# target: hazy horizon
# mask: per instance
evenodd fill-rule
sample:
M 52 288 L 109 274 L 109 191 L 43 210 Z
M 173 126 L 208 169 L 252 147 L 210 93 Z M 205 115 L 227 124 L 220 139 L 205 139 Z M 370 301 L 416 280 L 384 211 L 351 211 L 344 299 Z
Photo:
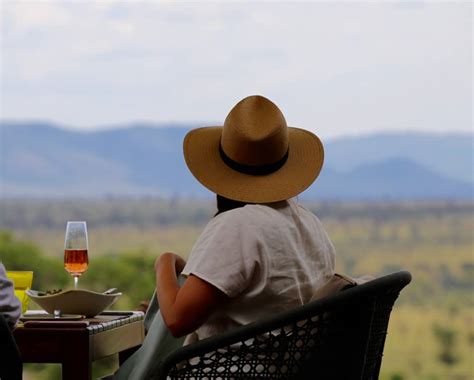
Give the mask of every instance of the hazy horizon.
M 7 123 L 27 125 L 34 124 L 45 124 L 52 127 L 67 131 L 83 133 L 93 133 L 97 132 L 140 127 L 159 128 L 178 128 L 201 127 L 221 125 L 217 122 L 207 122 L 191 121 L 187 122 L 181 121 L 157 121 L 139 120 L 107 125 L 98 125 L 85 128 L 75 125 L 70 125 L 46 119 L 21 119 L 0 119 L 0 128 Z M 445 136 L 474 135 L 474 130 L 459 130 L 437 131 L 410 129 L 383 129 L 385 130 L 363 131 L 357 133 L 356 131 L 327 137 L 326 140 L 333 140 L 351 138 L 360 138 L 381 135 L 422 135 Z M 472 143 L 474 149 L 474 139 Z

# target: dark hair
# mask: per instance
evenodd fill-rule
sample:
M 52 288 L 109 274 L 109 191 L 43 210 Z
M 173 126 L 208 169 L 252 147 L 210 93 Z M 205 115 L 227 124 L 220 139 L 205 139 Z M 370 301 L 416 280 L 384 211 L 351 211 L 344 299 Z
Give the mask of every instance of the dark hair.
M 242 207 L 249 203 L 229 199 L 219 195 L 216 195 L 217 205 L 217 213 L 213 216 L 216 216 L 226 211 L 228 211 L 237 208 Z

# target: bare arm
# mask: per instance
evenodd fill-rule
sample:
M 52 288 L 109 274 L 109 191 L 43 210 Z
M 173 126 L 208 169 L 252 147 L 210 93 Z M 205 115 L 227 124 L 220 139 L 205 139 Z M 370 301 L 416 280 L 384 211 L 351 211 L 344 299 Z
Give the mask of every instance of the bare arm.
M 191 274 L 182 287 L 178 287 L 177 274 L 181 272 L 186 262 L 179 256 L 171 253 L 164 253 L 155 261 L 156 285 L 156 291 L 161 313 L 166 324 L 175 337 L 183 336 L 195 330 L 204 323 L 211 313 L 223 304 L 228 298 L 224 293 L 212 285 Z

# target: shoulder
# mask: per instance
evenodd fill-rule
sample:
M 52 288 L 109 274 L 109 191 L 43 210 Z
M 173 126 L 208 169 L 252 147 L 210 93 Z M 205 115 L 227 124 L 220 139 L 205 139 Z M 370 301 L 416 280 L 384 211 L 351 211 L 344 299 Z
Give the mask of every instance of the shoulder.
M 291 199 L 289 202 L 289 206 L 293 211 L 293 212 L 305 217 L 307 217 L 320 221 L 314 211 L 311 210 L 302 204 L 295 200 Z
M 7 283 L 11 282 L 7 277 L 6 270 L 3 264 L 1 262 L 0 265 L 0 283 L 6 282 Z
M 253 209 L 255 208 L 254 205 L 246 205 L 246 206 L 224 212 L 212 218 L 208 223 L 199 237 L 193 249 L 194 250 L 200 247 L 217 244 L 222 245 L 229 244 L 236 239 L 240 239 L 243 234 L 248 235 L 253 229 L 249 226 L 260 224 L 255 218 Z

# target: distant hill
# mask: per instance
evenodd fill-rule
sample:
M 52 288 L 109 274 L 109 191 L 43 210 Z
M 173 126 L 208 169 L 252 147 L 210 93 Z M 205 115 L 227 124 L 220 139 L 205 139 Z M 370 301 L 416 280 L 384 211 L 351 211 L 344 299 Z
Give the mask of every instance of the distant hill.
M 182 154 L 182 140 L 187 131 L 196 126 L 192 125 L 171 126 L 135 124 L 128 127 L 91 132 L 81 132 L 60 128 L 50 123 L 1 121 L 0 169 L 1 189 L 4 196 L 32 196 L 36 197 L 128 195 L 195 196 L 203 197 L 211 195 L 192 176 L 187 169 Z M 448 199 L 473 198 L 473 134 L 446 135 L 426 134 L 382 134 L 368 136 L 344 138 L 326 141 L 326 163 L 320 178 L 304 193 L 302 197 L 322 199 L 405 199 L 438 198 Z
M 375 200 L 428 199 L 466 199 L 473 196 L 473 185 L 468 183 L 449 179 L 424 167 L 414 161 L 404 158 L 393 158 L 384 161 L 361 165 L 346 172 L 340 172 L 329 169 L 323 171 L 316 185 L 312 186 L 304 195 L 306 197 L 339 200 Z
M 356 137 L 346 137 L 326 142 L 326 149 L 329 153 L 328 163 L 334 170 L 346 171 L 354 169 L 359 166 L 385 160 L 403 158 L 411 160 L 446 177 L 466 182 L 474 182 L 473 164 L 474 160 L 474 134 L 438 134 L 416 133 L 385 133 Z

